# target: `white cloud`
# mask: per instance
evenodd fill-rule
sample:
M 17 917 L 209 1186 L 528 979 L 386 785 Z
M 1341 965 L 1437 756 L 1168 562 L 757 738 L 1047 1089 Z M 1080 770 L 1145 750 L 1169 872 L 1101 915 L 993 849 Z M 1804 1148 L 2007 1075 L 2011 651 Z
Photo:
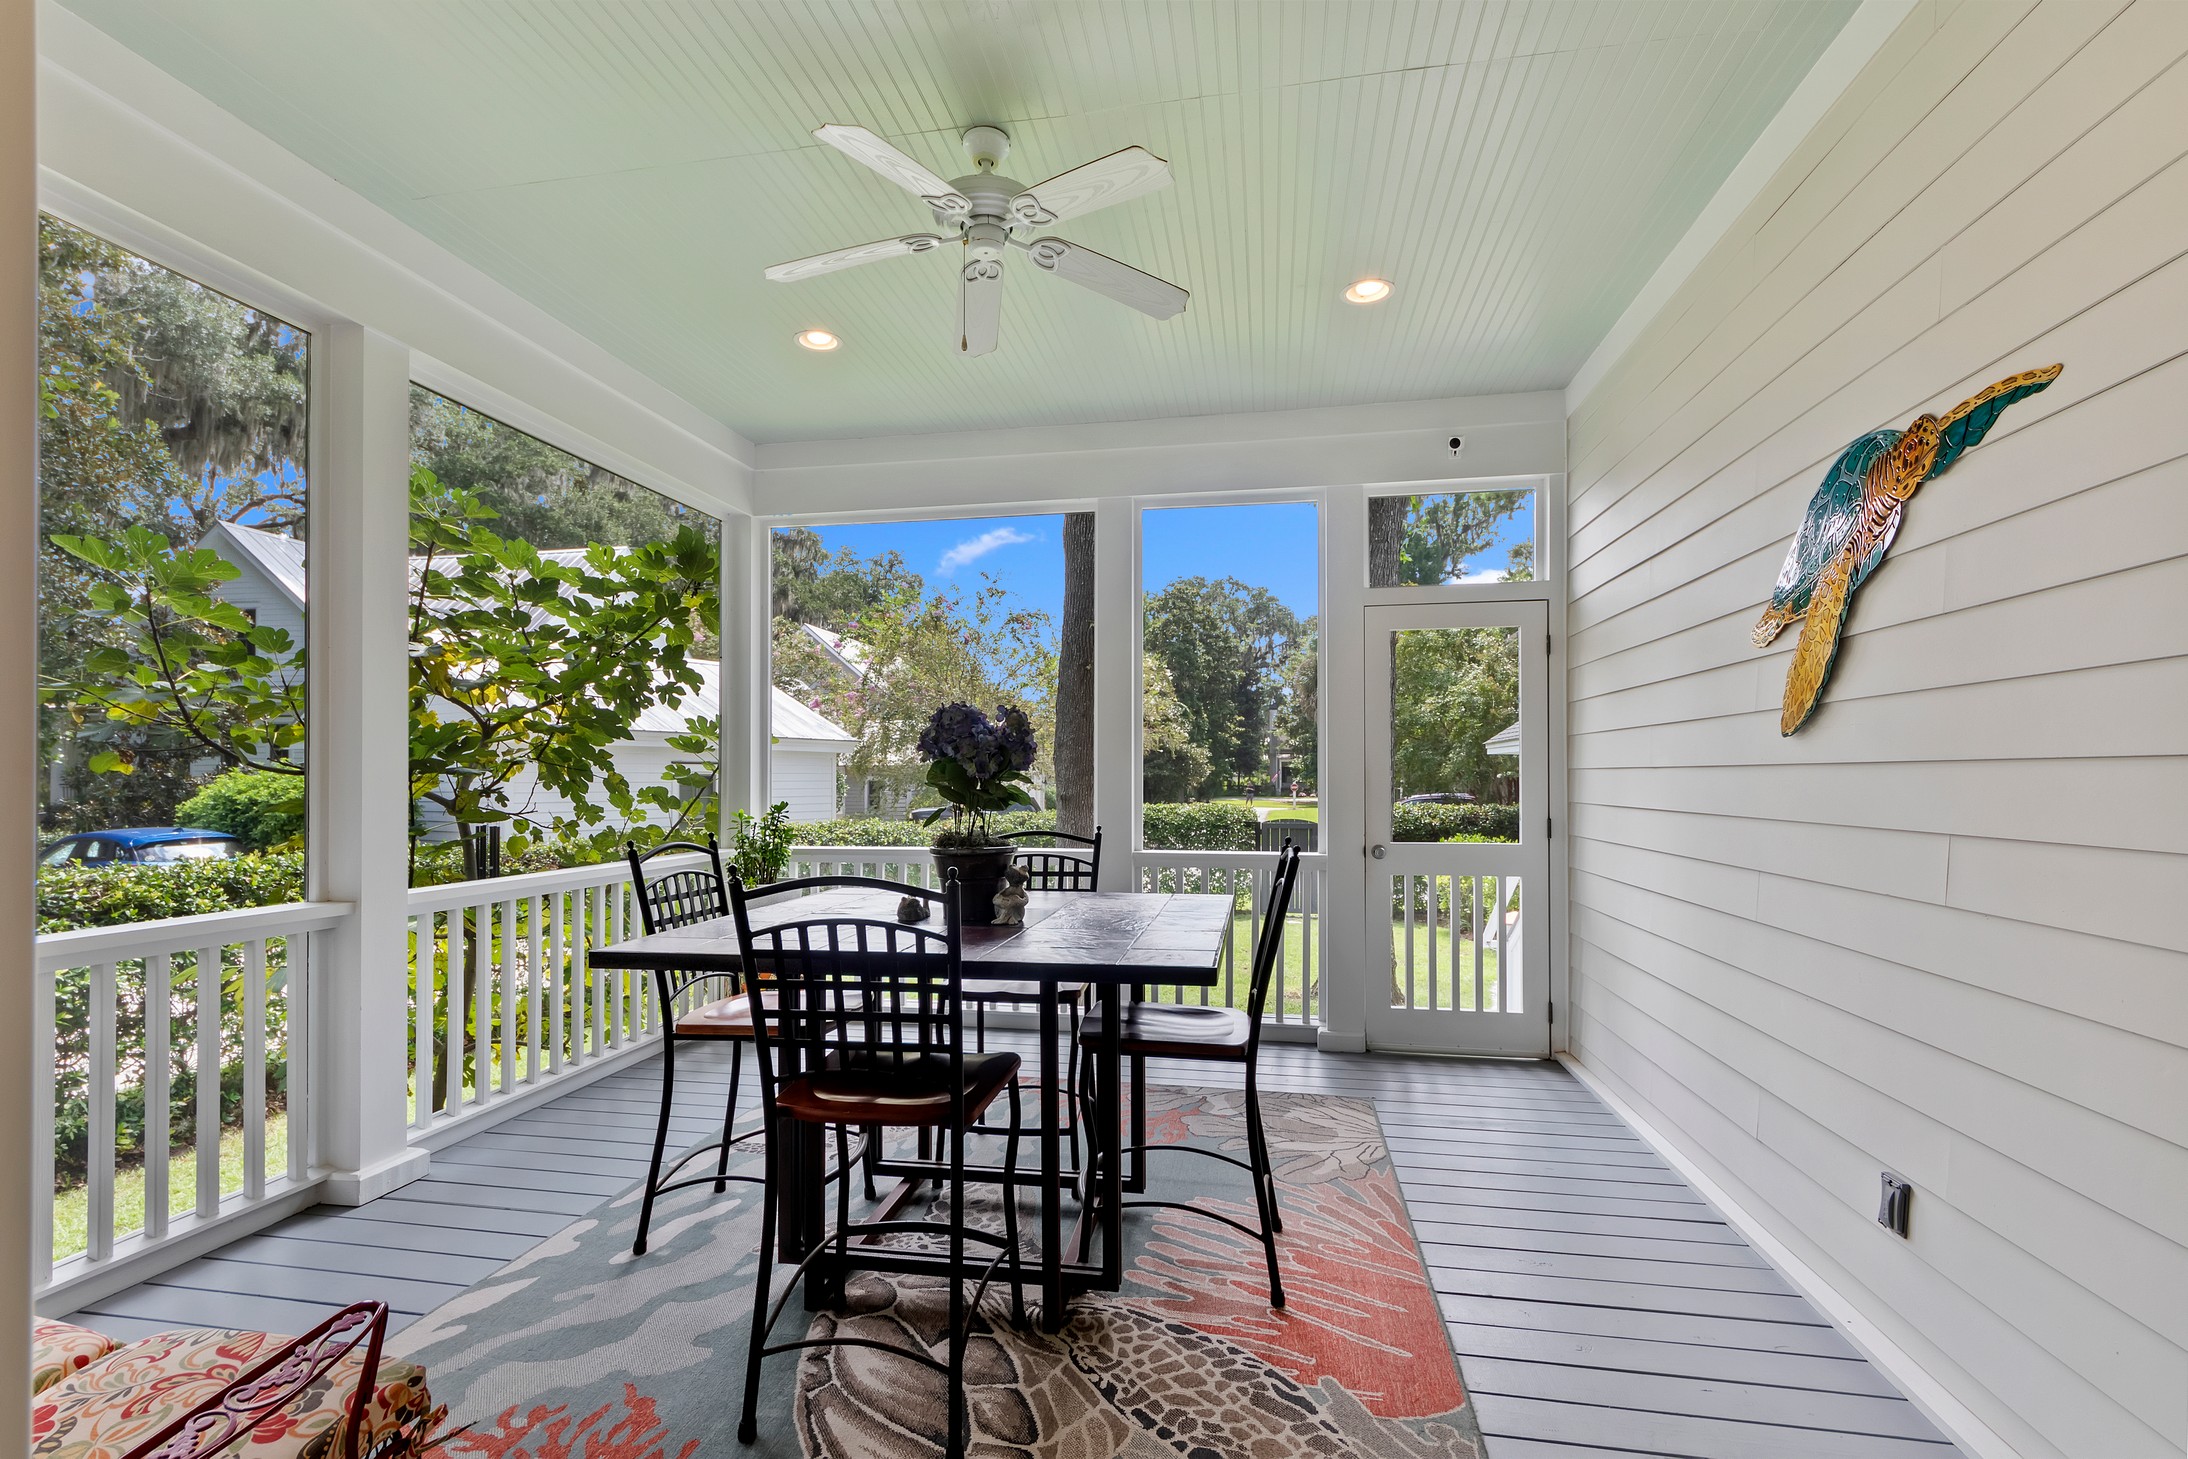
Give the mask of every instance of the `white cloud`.
M 1505 581 L 1505 571 L 1498 568 L 1479 572 L 1466 573 L 1457 580 L 1460 585 L 1467 585 L 1489 583 L 1499 583 Z
M 956 544 L 947 550 L 940 559 L 937 570 L 945 576 L 1001 548 L 1036 541 L 1035 536 L 1009 527 L 998 527 Z

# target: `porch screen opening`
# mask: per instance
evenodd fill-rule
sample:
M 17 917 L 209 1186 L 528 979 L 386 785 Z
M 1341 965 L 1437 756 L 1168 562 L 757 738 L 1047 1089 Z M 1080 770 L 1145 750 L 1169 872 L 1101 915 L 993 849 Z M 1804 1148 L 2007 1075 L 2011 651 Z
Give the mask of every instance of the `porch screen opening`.
M 1232 966 L 1216 989 L 1158 990 L 1158 996 L 1244 1008 L 1250 996 L 1249 965 L 1257 915 L 1276 856 L 1287 841 L 1312 854 L 1319 851 L 1321 767 L 1318 728 L 1320 540 L 1318 508 L 1310 502 L 1151 508 L 1141 512 L 1143 618 L 1140 666 L 1143 801 L 1136 874 L 1141 889 L 1231 895 L 1234 905 Z M 1279 1020 L 1314 1019 L 1319 1000 L 1318 931 L 1322 883 L 1318 857 L 1303 870 L 1288 919 L 1278 983 L 1273 984 L 1266 1016 Z
M 1368 583 L 1371 588 L 1457 586 L 1534 580 L 1536 573 L 1536 492 L 1529 488 L 1370 497 Z
M 471 897 L 415 896 L 410 929 L 411 1121 L 418 1128 L 655 1031 L 662 1020 L 646 979 L 592 969 L 584 951 L 622 938 L 638 924 L 622 862 L 626 845 L 704 839 L 718 827 L 721 548 L 716 519 L 452 399 L 413 386 L 407 622 L 411 673 L 409 882 L 419 892 L 457 882 L 478 888 Z
M 305 884 L 307 435 L 310 339 L 304 331 L 55 217 L 40 217 L 38 665 L 40 692 L 36 914 L 41 935 L 303 900 Z M 194 951 L 113 948 L 93 967 L 38 966 L 51 983 L 52 1095 L 52 1257 L 63 1262 L 282 1177 L 291 1167 L 287 1124 L 290 978 L 302 940 L 274 934 Z
M 1000 704 L 1024 709 L 1040 746 L 1024 806 L 992 816 L 995 831 L 1057 830 L 1088 836 L 1094 831 L 1092 737 L 1094 527 L 1092 513 L 780 526 L 772 532 L 770 800 L 783 806 L 793 858 L 787 874 L 865 874 L 924 883 L 930 874 L 929 841 L 951 818 L 916 747 L 934 710 L 959 701 L 993 715 Z

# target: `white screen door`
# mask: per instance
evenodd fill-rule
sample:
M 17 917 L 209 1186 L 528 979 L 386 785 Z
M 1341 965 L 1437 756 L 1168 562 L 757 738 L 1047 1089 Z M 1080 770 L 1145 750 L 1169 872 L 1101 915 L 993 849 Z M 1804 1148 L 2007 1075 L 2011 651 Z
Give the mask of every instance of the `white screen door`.
M 1366 610 L 1367 729 L 1364 786 L 1367 833 L 1366 1037 L 1372 1048 L 1542 1057 L 1548 1054 L 1547 604 L 1499 601 L 1371 607 Z

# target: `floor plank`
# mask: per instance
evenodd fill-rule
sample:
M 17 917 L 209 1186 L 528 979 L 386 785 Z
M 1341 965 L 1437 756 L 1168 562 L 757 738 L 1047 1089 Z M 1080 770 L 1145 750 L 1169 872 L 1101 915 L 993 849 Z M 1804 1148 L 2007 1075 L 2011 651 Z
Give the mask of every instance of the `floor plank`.
M 1319 1054 L 1311 1045 L 1270 1041 L 1262 1046 L 1262 1088 L 1375 1101 L 1438 1298 L 1488 1439 L 1488 1459 L 1952 1459 L 1957 1451 L 1651 1149 L 1564 1068 L 1524 1062 Z M 647 1060 L 437 1151 L 427 1178 L 358 1209 L 316 1208 L 70 1316 L 126 1341 L 184 1322 L 301 1330 L 356 1294 L 390 1299 L 397 1327 L 530 1249 L 644 1175 L 659 1114 L 660 1065 Z M 718 1136 L 728 1087 L 726 1050 L 680 1050 L 670 1156 Z M 1155 1060 L 1151 1082 L 1237 1089 L 1238 1073 Z M 759 1091 L 749 1066 L 739 1088 L 743 1119 L 754 1118 Z M 1032 1052 L 1029 1035 L 990 1029 L 990 1046 Z

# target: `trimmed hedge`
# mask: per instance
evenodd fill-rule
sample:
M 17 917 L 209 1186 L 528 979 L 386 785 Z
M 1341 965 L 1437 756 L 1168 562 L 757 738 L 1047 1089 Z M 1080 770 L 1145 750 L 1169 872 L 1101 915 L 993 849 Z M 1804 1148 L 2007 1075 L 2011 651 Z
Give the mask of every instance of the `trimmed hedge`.
M 40 869 L 37 885 L 37 929 L 40 934 L 118 925 L 303 900 L 304 890 L 304 856 L 300 851 L 245 854 L 234 858 L 141 867 L 57 867 Z
M 1147 849 L 1255 851 L 1258 820 L 1250 806 L 1233 803 L 1157 803 L 1144 806 L 1143 821 L 1144 843 Z
M 1392 828 L 1394 841 L 1417 842 L 1443 841 L 1459 837 L 1477 837 L 1488 841 L 1519 841 L 1519 807 L 1515 805 L 1481 804 L 1448 805 L 1399 803 L 1393 806 Z
M 176 807 L 176 825 L 220 831 L 240 838 L 249 850 L 262 852 L 290 843 L 299 843 L 305 831 L 304 780 L 301 776 L 262 771 L 231 770 L 219 775 Z

